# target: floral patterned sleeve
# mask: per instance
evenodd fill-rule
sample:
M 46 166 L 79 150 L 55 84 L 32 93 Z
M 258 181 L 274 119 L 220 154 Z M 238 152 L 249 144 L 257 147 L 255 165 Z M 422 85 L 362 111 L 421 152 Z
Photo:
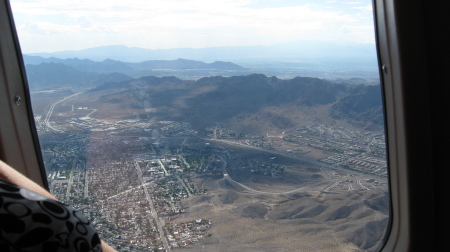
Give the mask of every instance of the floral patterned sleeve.
M 0 180 L 0 251 L 5 252 L 27 251 L 34 252 L 38 251 L 53 252 L 79 251 L 86 252 L 94 252 L 101 251 L 101 243 L 98 234 L 89 220 L 79 212 L 71 207 L 28 190 L 2 180 Z

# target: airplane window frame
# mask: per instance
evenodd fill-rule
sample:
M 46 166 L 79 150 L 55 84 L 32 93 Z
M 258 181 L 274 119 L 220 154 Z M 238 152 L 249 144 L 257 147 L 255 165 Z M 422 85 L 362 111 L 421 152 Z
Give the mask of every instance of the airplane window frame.
M 417 176 L 417 171 L 433 161 L 432 154 L 431 131 L 428 99 L 421 99 L 421 108 L 414 104 L 414 99 L 421 95 L 429 97 L 426 85 L 421 85 L 427 80 L 426 71 L 418 66 L 417 61 L 426 60 L 425 52 L 413 49 L 424 46 L 423 34 L 415 37 L 413 31 L 407 30 L 405 22 L 411 22 L 412 29 L 422 28 L 423 22 L 421 15 L 421 1 L 400 1 L 374 0 L 374 12 L 376 24 L 377 44 L 380 65 L 382 72 L 387 146 L 388 153 L 391 206 L 390 226 L 386 234 L 386 243 L 381 251 L 421 251 L 431 245 L 425 241 L 433 241 L 433 200 L 431 196 L 427 199 L 425 195 L 432 195 L 434 188 L 426 188 L 420 193 L 412 185 L 420 179 L 428 183 L 432 182 L 432 171 L 425 171 Z M 42 186 L 48 187 L 31 107 L 28 86 L 22 57 L 8 0 L 0 2 L 0 29 L 3 33 L 0 37 L 0 112 L 2 119 L 0 126 L 0 158 Z M 420 229 L 431 230 L 419 238 Z M 20 105 L 16 105 L 16 95 L 21 97 Z M 417 140 L 412 138 L 415 134 L 420 134 Z M 416 193 L 426 198 L 417 199 Z M 421 152 L 421 161 L 415 156 Z M 428 218 L 418 219 L 419 214 Z M 417 207 L 427 202 L 427 206 Z
M 427 85 L 428 78 L 426 69 L 425 34 L 423 27 L 423 6 L 421 1 L 396 1 L 374 0 L 374 11 L 377 45 L 382 82 L 385 116 L 385 130 L 387 146 L 391 203 L 390 226 L 387 231 L 385 245 L 381 251 L 422 251 L 431 249 L 434 235 L 433 228 L 434 218 L 433 189 L 432 154 L 430 106 L 430 95 Z M 428 186 L 419 191 L 417 186 L 418 182 Z M 424 166 L 430 169 L 419 172 Z M 424 234 L 421 230 L 427 230 Z
M 48 189 L 48 183 L 46 177 L 40 146 L 31 106 L 29 89 L 25 72 L 24 64 L 11 10 L 9 0 L 5 0 L 0 2 L 0 29 L 1 33 L 0 40 L 0 113 L 2 116 L 2 120 L 0 124 L 0 159 L 7 163 L 26 176 L 45 188 Z

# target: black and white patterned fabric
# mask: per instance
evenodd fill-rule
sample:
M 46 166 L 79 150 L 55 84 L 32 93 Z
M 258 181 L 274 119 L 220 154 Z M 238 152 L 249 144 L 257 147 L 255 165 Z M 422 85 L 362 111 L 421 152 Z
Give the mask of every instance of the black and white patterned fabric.
M 64 252 L 68 251 L 93 252 L 101 251 L 101 243 L 98 234 L 88 219 L 82 214 L 71 207 L 5 181 L 0 180 L 0 252 L 34 252 L 38 251 L 53 252 Z

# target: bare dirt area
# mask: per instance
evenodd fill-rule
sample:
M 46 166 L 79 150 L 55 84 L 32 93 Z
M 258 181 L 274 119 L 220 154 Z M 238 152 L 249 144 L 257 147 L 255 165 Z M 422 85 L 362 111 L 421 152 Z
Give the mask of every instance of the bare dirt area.
M 271 136 L 281 136 L 283 131 L 294 129 L 294 128 L 307 122 L 321 123 L 326 124 L 336 124 L 336 120 L 330 119 L 327 113 L 328 109 L 332 105 L 329 104 L 325 105 L 320 105 L 313 107 L 301 107 L 288 105 L 286 106 L 271 106 L 265 107 L 256 113 L 248 114 L 240 114 L 230 119 L 226 125 L 229 128 L 237 132 L 252 132 L 265 135 L 267 134 Z
M 274 195 L 251 192 L 229 182 L 225 179 L 204 178 L 200 183 L 209 190 L 209 195 L 197 196 L 185 201 L 189 209 L 188 213 L 183 215 L 178 221 L 203 218 L 212 220 L 213 226 L 210 232 L 211 236 L 189 248 L 178 248 L 179 251 L 322 251 L 372 251 L 377 247 L 378 241 L 382 238 L 387 220 L 387 211 L 383 202 L 387 200 L 385 193 L 380 190 L 362 191 L 353 191 L 345 193 L 331 193 L 321 192 L 319 187 L 315 192 L 305 191 L 287 194 Z M 379 227 L 370 231 L 365 229 L 366 224 Z M 358 244 L 364 236 L 365 244 Z
M 342 170 L 330 170 L 289 157 L 251 148 L 233 146 L 234 151 L 239 152 L 239 159 L 227 160 L 227 173 L 224 177 L 203 176 L 197 177 L 194 181 L 198 186 L 209 190 L 207 195 L 196 196 L 184 201 L 189 211 L 176 221 L 183 221 L 202 218 L 211 220 L 213 224 L 210 232 L 211 236 L 188 248 L 176 248 L 180 251 L 376 251 L 387 227 L 389 202 L 385 180 L 376 181 L 364 175 L 358 175 Z M 255 173 L 241 167 L 243 164 L 242 160 L 251 160 L 257 164 L 276 163 L 287 167 L 283 173 L 273 177 Z

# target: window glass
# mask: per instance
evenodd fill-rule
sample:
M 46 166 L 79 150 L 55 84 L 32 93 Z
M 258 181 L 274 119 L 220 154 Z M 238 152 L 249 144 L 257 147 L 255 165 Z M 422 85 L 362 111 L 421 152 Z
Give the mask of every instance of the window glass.
M 285 1 L 263 0 L 175 1 L 37 1 L 11 0 L 31 93 L 33 110 L 51 191 L 58 199 L 83 211 L 94 223 L 102 239 L 120 251 L 376 251 L 382 246 L 389 220 L 389 199 L 383 113 L 371 1 Z

